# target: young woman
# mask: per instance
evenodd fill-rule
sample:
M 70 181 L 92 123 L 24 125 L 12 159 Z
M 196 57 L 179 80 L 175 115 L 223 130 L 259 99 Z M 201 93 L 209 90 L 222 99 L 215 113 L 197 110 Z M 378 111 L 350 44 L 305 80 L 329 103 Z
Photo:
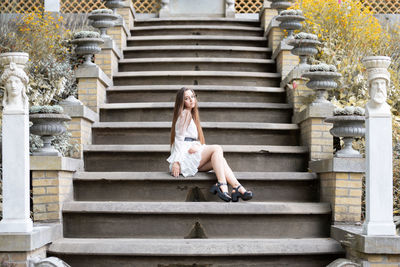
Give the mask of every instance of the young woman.
M 195 94 L 192 89 L 182 88 L 177 93 L 174 110 L 171 132 L 171 155 L 167 160 L 170 164 L 170 172 L 174 177 L 178 177 L 180 173 L 184 176 L 193 176 L 199 171 L 209 171 L 213 169 L 216 174 L 218 181 L 210 190 L 211 193 L 217 194 L 223 200 L 227 202 L 232 201 L 237 202 L 239 197 L 245 200 L 249 200 L 253 197 L 253 193 L 245 189 L 238 181 L 224 158 L 221 146 L 217 145 L 205 145 L 205 141 L 200 121 L 197 102 Z M 232 196 L 228 194 L 227 181 L 233 187 Z

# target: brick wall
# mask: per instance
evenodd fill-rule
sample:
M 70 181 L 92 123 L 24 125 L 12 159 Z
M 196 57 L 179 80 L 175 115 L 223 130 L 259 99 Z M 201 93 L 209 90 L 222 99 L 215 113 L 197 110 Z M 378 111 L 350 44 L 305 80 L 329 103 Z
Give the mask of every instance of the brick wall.
M 78 84 L 78 91 L 79 99 L 83 104 L 87 106 L 95 112 L 99 113 L 99 105 L 103 103 L 105 103 L 106 97 L 106 86 L 97 78 L 80 78 Z
M 35 257 L 46 258 L 46 254 L 47 248 L 49 246 L 44 246 L 40 248 L 32 251 L 26 252 L 0 252 L 0 266 L 3 267 L 24 267 L 29 266 L 27 260 L 28 259 L 32 257 Z
M 332 127 L 332 124 L 325 123 L 323 118 L 308 118 L 300 123 L 301 135 L 301 145 L 309 147 L 310 151 L 310 160 L 323 159 L 327 159 L 332 158 L 333 154 L 333 138 L 329 131 Z

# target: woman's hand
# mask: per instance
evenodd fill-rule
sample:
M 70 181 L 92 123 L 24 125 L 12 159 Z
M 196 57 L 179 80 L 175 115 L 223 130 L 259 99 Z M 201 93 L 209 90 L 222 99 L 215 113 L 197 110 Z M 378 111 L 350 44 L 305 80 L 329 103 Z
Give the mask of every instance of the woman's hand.
M 172 168 L 171 175 L 175 177 L 175 178 L 179 177 L 180 171 L 180 166 L 179 162 L 174 162 L 172 166 Z
M 193 145 L 192 145 L 188 151 L 188 153 L 192 154 L 197 152 L 198 150 L 199 152 L 200 146 L 201 145 L 195 144 Z

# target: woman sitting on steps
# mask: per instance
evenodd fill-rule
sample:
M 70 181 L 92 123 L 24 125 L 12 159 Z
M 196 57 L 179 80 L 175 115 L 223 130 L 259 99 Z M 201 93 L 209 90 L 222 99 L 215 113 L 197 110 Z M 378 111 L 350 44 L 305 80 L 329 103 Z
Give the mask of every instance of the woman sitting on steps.
M 223 155 L 223 151 L 220 145 L 205 145 L 204 135 L 201 127 L 196 96 L 193 90 L 184 87 L 179 90 L 176 97 L 171 132 L 171 155 L 167 160 L 170 164 L 170 171 L 172 176 L 178 177 L 180 173 L 184 176 L 193 176 L 199 171 L 207 171 L 214 170 L 217 177 L 218 181 L 210 190 L 211 193 L 217 194 L 223 200 L 227 202 L 231 201 L 237 202 L 239 197 L 243 200 L 250 200 L 253 196 L 252 192 L 247 190 L 238 182 Z M 227 181 L 233 187 L 232 196 L 228 194 Z

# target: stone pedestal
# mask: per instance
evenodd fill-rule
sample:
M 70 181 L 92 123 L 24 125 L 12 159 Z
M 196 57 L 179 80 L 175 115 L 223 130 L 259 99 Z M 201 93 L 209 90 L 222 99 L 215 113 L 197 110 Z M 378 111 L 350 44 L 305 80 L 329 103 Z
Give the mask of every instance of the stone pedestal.
M 27 233 L 0 233 L 0 260 L 1 266 L 16 266 L 14 267 L 30 266 L 30 259 L 34 257 L 46 258 L 46 250 L 50 243 L 62 237 L 62 224 L 35 224 L 31 232 Z
M 124 20 L 125 19 L 121 19 L 114 25 L 116 26 L 107 29 L 107 33 L 115 43 L 116 47 L 119 51 L 122 51 L 126 46 L 127 41 L 127 37 L 130 36 L 130 32 Z
M 3 140 L 2 147 L 3 173 L 3 186 L 2 190 L 3 198 L 3 218 L 0 224 L 0 232 L 30 232 L 32 229 L 32 221 L 30 218 L 30 194 L 29 190 L 30 184 L 29 172 L 30 168 L 29 161 L 29 114 L 11 114 L 3 113 L 2 128 L 2 136 Z
M 265 4 L 269 2 L 265 1 L 264 2 L 264 6 L 260 14 L 260 18 L 261 26 L 264 30 L 264 32 L 265 34 L 268 27 L 273 19 L 275 17 L 279 14 L 278 13 L 276 9 L 270 9 L 272 8 L 265 7 Z
M 362 180 L 365 170 L 365 159 L 359 158 L 333 158 L 324 160 L 312 161 L 309 164 L 309 169 L 319 175 L 320 179 L 320 201 L 331 203 L 332 211 L 332 223 L 336 224 L 351 223 L 349 224 L 360 223 L 361 219 Z
M 76 76 L 78 81 L 78 99 L 85 105 L 97 113 L 99 112 L 100 105 L 104 104 L 106 99 L 106 88 L 112 85 L 112 80 L 97 66 L 92 67 L 79 67 L 76 72 Z
M 333 105 L 317 105 L 315 106 L 309 106 L 298 113 L 295 113 L 293 117 L 293 123 L 299 124 L 301 131 L 301 145 L 308 147 L 310 152 L 310 161 L 316 160 L 332 158 L 333 152 L 333 138 L 329 131 L 332 127 L 332 124 L 323 122 L 325 118 L 333 115 Z
M 346 258 L 363 267 L 396 267 L 400 266 L 400 236 L 370 236 L 363 234 L 362 227 L 351 225 L 336 225 L 331 227 L 331 236 L 343 245 L 346 251 Z
M 136 14 L 135 11 L 132 0 L 128 0 L 124 2 L 126 7 L 117 9 L 117 14 L 121 15 L 128 29 L 132 29 L 134 26 L 134 22 Z
M 366 189 L 366 221 L 364 225 L 364 233 L 368 235 L 396 235 L 393 219 L 393 185 L 392 162 L 392 121 L 391 116 L 376 116 L 373 114 L 367 114 L 366 119 L 366 150 L 367 166 Z
M 314 96 L 314 91 L 306 86 L 308 79 L 302 78 L 303 73 L 301 69 L 296 66 L 286 77 L 281 83 L 281 87 L 286 89 L 287 99 L 288 101 L 293 107 L 294 114 L 298 113 L 305 108 L 311 103 Z

